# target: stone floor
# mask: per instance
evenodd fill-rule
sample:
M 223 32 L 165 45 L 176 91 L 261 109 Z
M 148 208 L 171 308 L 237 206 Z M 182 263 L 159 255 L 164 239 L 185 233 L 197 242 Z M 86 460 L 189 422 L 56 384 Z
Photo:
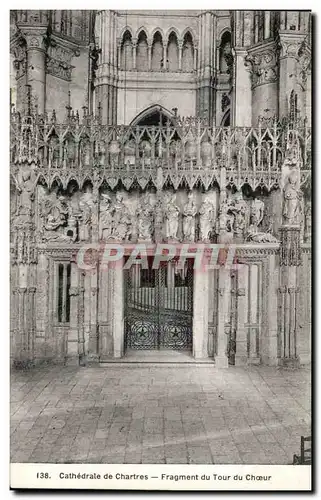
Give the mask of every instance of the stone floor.
M 204 463 L 287 464 L 292 462 L 293 454 L 299 452 L 300 435 L 310 435 L 310 369 L 289 370 L 267 367 L 231 368 L 219 371 L 212 366 L 176 366 L 144 367 L 132 365 L 115 366 L 111 364 L 104 367 L 45 367 L 24 371 L 13 371 L 11 377 L 11 462 L 114 463 Z

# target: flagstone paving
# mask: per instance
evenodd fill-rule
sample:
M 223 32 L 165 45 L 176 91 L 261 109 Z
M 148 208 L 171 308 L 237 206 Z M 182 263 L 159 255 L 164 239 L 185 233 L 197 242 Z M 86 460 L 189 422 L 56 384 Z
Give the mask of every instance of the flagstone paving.
M 299 453 L 301 435 L 310 435 L 310 369 L 290 370 L 259 366 L 245 368 L 233 367 L 220 371 L 212 366 L 176 366 L 144 367 L 132 365 L 115 366 L 111 364 L 104 367 L 70 367 L 52 366 L 36 368 L 26 371 L 13 371 L 11 375 L 11 462 L 88 463 L 122 463 L 283 464 L 292 463 L 293 453 Z

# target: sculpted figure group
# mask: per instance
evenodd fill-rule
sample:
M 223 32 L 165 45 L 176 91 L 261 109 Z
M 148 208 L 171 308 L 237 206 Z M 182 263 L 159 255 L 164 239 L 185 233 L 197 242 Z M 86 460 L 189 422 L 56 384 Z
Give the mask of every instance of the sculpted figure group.
M 41 236 L 43 241 L 89 241 L 92 235 L 92 227 L 96 219 L 99 241 L 114 241 L 151 242 L 156 241 L 181 242 L 211 242 L 216 234 L 219 242 L 225 243 L 250 241 L 260 243 L 277 241 L 270 231 L 265 232 L 261 229 L 264 215 L 264 202 L 256 198 L 249 202 L 244 201 L 241 190 L 228 198 L 223 197 L 217 214 L 211 197 L 206 195 L 197 203 L 194 192 L 189 192 L 185 204 L 179 204 L 175 193 L 169 193 L 160 199 L 147 193 L 135 200 L 117 191 L 113 201 L 109 194 L 101 193 L 99 201 L 99 216 L 92 198 L 92 191 L 76 192 L 71 196 L 61 195 L 57 189 L 49 193 L 43 193 L 40 208 L 40 216 L 42 221 Z M 284 217 L 293 222 L 299 209 L 299 196 L 290 179 L 284 193 Z

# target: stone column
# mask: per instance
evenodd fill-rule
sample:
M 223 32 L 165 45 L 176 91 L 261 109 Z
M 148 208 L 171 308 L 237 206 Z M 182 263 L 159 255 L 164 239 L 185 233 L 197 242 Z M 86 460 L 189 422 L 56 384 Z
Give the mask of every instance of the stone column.
M 245 293 L 245 274 L 247 270 L 246 265 L 239 264 L 238 275 L 238 286 L 236 291 L 237 299 L 237 320 L 236 339 L 236 343 L 235 366 L 244 366 L 247 362 L 248 358 L 247 347 L 247 332 L 245 328 L 245 320 L 246 322 L 245 313 L 246 308 L 245 301 L 246 300 Z
M 228 301 L 230 290 L 230 270 L 225 267 L 221 267 L 219 270 L 218 303 L 218 313 L 217 336 L 217 354 L 215 358 L 215 365 L 219 368 L 228 368 L 227 347 L 227 343 L 228 337 L 225 331 L 225 326 L 226 318 L 228 311 Z
M 112 307 L 114 312 L 113 317 L 113 343 L 114 349 L 113 354 L 114 358 L 121 358 L 124 354 L 124 292 L 123 261 L 120 261 L 116 263 L 114 271 L 114 291 Z
M 268 39 L 271 35 L 270 25 L 271 21 L 271 12 L 269 11 L 264 11 L 264 39 Z
M 278 357 L 278 292 L 278 288 L 279 276 L 278 269 L 276 265 L 276 256 L 273 254 L 269 256 L 267 263 L 266 278 L 263 282 L 266 288 L 263 291 L 263 300 L 267 299 L 267 306 L 266 317 L 263 319 L 262 326 L 261 357 L 263 364 L 276 365 Z
M 301 264 L 300 193 L 300 172 L 299 168 L 292 167 L 290 171 L 285 163 L 282 168 L 283 200 L 283 223 L 280 229 L 280 265 L 281 269 L 280 284 L 280 289 L 282 292 L 282 300 L 279 305 L 279 320 L 278 320 L 280 335 L 280 353 L 279 364 L 284 365 L 298 366 L 300 362 L 299 356 L 297 350 L 297 307 L 298 277 L 297 279 L 298 268 Z M 295 149 L 293 145 L 293 153 L 295 156 Z
M 163 42 L 163 69 L 166 70 L 167 68 L 167 46 L 168 42 L 169 41 L 165 40 Z
M 148 43 L 148 69 L 150 72 L 152 65 L 152 44 L 150 43 Z
M 98 273 L 97 268 L 90 271 L 90 316 L 90 328 L 88 348 L 88 362 L 97 362 L 99 358 L 99 354 L 98 343 L 99 339 L 98 334 Z
M 205 358 L 208 356 L 207 352 L 208 330 L 208 271 L 195 269 L 194 272 L 193 313 L 193 355 L 195 359 Z
M 79 349 L 78 345 L 79 335 L 80 320 L 79 313 L 79 270 L 76 262 L 71 262 L 70 289 L 69 288 L 70 302 L 70 320 L 68 336 L 67 347 L 67 355 L 66 364 L 75 365 L 79 365 Z
M 137 45 L 137 39 L 133 39 L 132 42 L 132 54 L 133 66 L 133 70 L 136 70 L 136 61 Z
M 183 42 L 179 42 L 178 46 L 179 54 L 178 68 L 180 72 L 182 69 L 182 54 Z
M 239 48 L 234 50 L 234 74 L 235 72 L 234 81 L 238 83 L 234 85 L 234 100 L 232 100 L 233 126 L 241 126 L 250 127 L 252 123 L 251 108 L 252 110 L 252 102 L 251 79 L 250 74 L 245 64 L 246 56 L 247 53 L 245 49 Z
M 45 35 L 46 31 L 42 29 L 30 29 L 29 26 L 27 35 L 24 35 L 27 42 L 27 83 L 32 87 L 32 94 L 38 106 L 38 111 L 41 115 L 45 112 L 46 92 L 46 42 Z
M 194 49 L 194 53 L 193 66 L 194 71 L 197 71 L 197 67 L 198 53 L 198 47 L 195 43 Z
M 260 116 L 269 117 L 273 117 L 278 115 L 278 97 L 277 99 L 278 83 L 277 50 L 275 41 L 271 42 L 267 41 L 257 47 L 252 48 L 248 50 L 248 55 L 246 58 L 246 63 L 251 72 L 252 90 L 252 126 L 257 126 L 258 122 Z
M 280 46 L 279 65 L 279 114 L 280 118 L 288 116 L 289 112 L 289 103 L 291 91 L 296 87 L 296 75 L 297 71 L 298 55 L 301 44 L 304 40 L 305 34 L 295 33 L 291 34 L 283 33 L 279 35 Z M 292 75 L 291 79 L 288 75 Z
M 97 14 L 101 22 L 98 22 L 95 35 L 101 52 L 99 56 L 98 65 L 95 82 L 95 93 L 96 113 L 98 110 L 98 106 L 101 106 L 101 113 L 102 123 L 112 125 L 116 124 L 117 120 L 117 88 L 118 76 L 117 53 L 116 26 L 116 13 L 112 11 L 102 11 Z

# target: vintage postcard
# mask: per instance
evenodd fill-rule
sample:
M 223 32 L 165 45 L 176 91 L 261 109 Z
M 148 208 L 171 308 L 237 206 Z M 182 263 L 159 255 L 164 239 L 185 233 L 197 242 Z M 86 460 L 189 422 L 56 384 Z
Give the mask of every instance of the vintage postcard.
M 196 10 L 191 10 L 10 10 L 10 163 L 11 397 L 10 488 L 172 490 L 238 490 L 311 491 L 312 440 L 311 435 L 311 91 L 312 15 L 311 11 L 253 10 Z

